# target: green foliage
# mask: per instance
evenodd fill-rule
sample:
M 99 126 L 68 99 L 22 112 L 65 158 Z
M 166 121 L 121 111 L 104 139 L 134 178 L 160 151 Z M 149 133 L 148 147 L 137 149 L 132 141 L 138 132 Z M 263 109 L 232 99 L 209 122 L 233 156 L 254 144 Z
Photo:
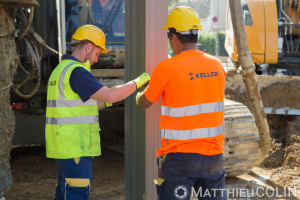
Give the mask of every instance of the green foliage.
M 171 9 L 174 5 L 179 3 L 179 0 L 168 0 L 168 9 Z
M 215 31 L 211 31 L 209 32 L 200 32 L 198 40 L 198 44 L 201 44 L 203 49 L 205 49 L 206 50 L 208 54 L 222 56 L 228 56 L 228 55 L 224 47 L 225 37 L 225 31 L 213 32 Z M 168 53 L 172 58 L 174 55 L 174 53 L 170 46 L 169 42 L 168 45 Z M 217 52 L 216 50 L 217 47 Z
M 168 54 L 172 57 L 175 55 L 171 47 L 169 41 L 168 43 Z
M 215 55 L 216 53 L 215 49 L 216 43 L 215 45 L 216 40 L 215 33 L 213 32 L 200 32 L 198 39 L 198 43 L 201 44 L 202 44 L 202 46 L 207 52 L 208 53 L 212 55 Z
M 225 31 L 220 31 L 220 33 L 219 31 L 217 35 L 218 39 L 218 55 L 221 56 L 228 56 L 227 52 L 224 46 L 225 40 Z
M 225 31 L 212 31 L 208 32 L 200 32 L 198 42 L 200 44 L 202 44 L 203 48 L 206 49 L 207 53 L 211 54 L 212 55 L 216 55 L 216 54 L 220 56 L 228 56 L 228 55 L 224 47 L 225 37 Z

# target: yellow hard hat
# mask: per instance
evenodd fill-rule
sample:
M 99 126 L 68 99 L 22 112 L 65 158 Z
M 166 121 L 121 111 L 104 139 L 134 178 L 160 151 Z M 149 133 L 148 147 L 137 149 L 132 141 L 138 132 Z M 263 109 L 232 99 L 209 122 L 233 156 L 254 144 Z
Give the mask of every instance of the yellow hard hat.
M 105 48 L 105 44 L 106 38 L 102 30 L 99 28 L 93 25 L 83 25 L 76 30 L 72 37 L 72 39 L 79 41 L 86 40 L 93 42 L 94 44 L 102 49 L 102 53 L 106 53 L 109 51 Z
M 174 28 L 178 31 L 180 32 L 183 31 L 188 31 L 192 29 L 198 29 L 202 30 L 200 22 L 200 19 L 196 11 L 193 9 L 189 7 L 185 6 L 180 6 L 173 9 L 168 16 L 167 20 L 166 25 L 163 29 L 163 30 L 167 30 L 170 28 Z

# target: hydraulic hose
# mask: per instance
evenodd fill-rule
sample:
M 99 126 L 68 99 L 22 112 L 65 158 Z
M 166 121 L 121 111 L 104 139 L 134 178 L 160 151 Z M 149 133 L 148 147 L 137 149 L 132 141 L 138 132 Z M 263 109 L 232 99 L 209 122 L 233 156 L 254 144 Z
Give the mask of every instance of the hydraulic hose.
M 40 68 L 40 63 L 42 56 L 42 51 L 41 47 L 35 40 L 32 36 L 29 31 L 31 28 L 31 24 L 33 16 L 33 8 L 31 8 L 28 18 L 26 17 L 23 9 L 19 8 L 16 15 L 19 23 L 17 25 L 21 26 L 26 25 L 24 29 L 22 34 L 16 39 L 18 55 L 23 57 L 20 60 L 19 58 L 18 67 L 22 73 L 26 77 L 22 81 L 17 83 L 13 82 L 11 86 L 14 92 L 19 96 L 23 98 L 29 98 L 36 94 L 39 88 L 41 79 Z M 32 80 L 36 81 L 32 91 L 30 93 L 26 94 L 20 91 L 20 88 Z M 21 30 L 16 30 L 19 32 Z M 23 60 L 24 66 L 22 63 Z
M 241 8 L 241 0 L 229 0 L 232 21 L 234 33 L 238 56 L 239 62 L 242 68 L 243 76 L 243 81 L 245 85 L 248 99 L 250 103 L 251 109 L 250 109 L 255 118 L 255 122 L 257 126 L 259 133 L 259 155 L 256 164 L 261 163 L 269 153 L 270 145 L 271 138 L 266 116 L 260 93 L 258 86 L 257 79 L 255 71 L 255 66 L 252 60 L 250 52 L 248 46 L 244 24 L 243 20 L 244 21 Z
M 18 68 L 22 73 L 26 77 L 22 81 L 17 83 L 13 82 L 11 86 L 14 92 L 19 96 L 23 98 L 30 98 L 38 92 L 41 80 L 41 72 L 40 65 L 43 53 L 42 52 L 42 47 L 46 48 L 54 54 L 58 54 L 58 52 L 47 45 L 45 41 L 31 28 L 31 25 L 33 17 L 33 8 L 34 7 L 30 8 L 30 12 L 28 17 L 26 17 L 24 9 L 19 8 L 16 15 L 17 17 L 17 25 L 23 27 L 26 25 L 21 34 L 16 41 L 18 54 L 21 58 L 19 60 L 18 64 Z M 27 95 L 20 91 L 21 86 L 22 87 L 30 81 L 34 81 L 35 83 L 34 87 Z M 18 29 L 17 32 L 21 32 Z
M 29 8 L 30 10 L 30 11 L 27 24 L 21 35 L 18 37 L 18 40 L 21 40 L 28 31 L 31 26 L 33 18 L 34 8 L 33 7 Z
M 296 46 L 295 55 L 299 54 L 298 53 L 298 50 L 300 42 L 300 28 L 298 27 L 299 32 L 298 41 Z
M 39 48 L 42 48 L 36 45 L 33 41 L 31 42 L 30 43 L 26 36 L 22 40 L 24 41 L 25 45 L 25 50 L 27 57 L 29 61 L 27 64 L 28 67 L 30 67 L 30 71 L 28 72 L 24 66 L 22 66 L 21 62 L 19 62 L 19 66 L 22 70 L 25 75 L 26 73 L 26 77 L 24 80 L 17 84 L 13 83 L 12 88 L 15 93 L 19 96 L 23 98 L 29 98 L 36 94 L 39 88 L 41 80 L 40 69 L 40 65 L 41 55 Z M 18 89 L 25 85 L 28 81 L 32 80 L 36 78 L 36 83 L 33 89 L 29 94 L 24 94 Z
M 292 36 L 292 25 L 288 28 L 290 28 L 289 33 L 289 39 L 290 43 L 291 55 L 295 54 L 294 53 L 293 39 Z
M 287 39 L 287 26 L 285 26 L 285 31 L 284 36 L 287 50 L 287 55 L 291 54 L 290 53 L 289 47 L 289 43 Z

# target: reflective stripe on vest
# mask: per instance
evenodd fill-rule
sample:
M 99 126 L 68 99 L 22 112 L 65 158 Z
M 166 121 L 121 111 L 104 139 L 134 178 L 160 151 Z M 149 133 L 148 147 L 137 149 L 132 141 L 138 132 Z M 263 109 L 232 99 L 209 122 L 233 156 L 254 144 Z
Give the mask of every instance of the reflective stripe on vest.
M 65 99 L 64 94 L 64 83 L 63 83 L 65 75 L 68 69 L 74 64 L 77 64 L 74 62 L 72 62 L 68 64 L 63 70 L 60 76 L 59 81 L 59 91 L 58 100 L 63 100 Z
M 205 113 L 217 112 L 224 111 L 224 102 L 217 102 L 215 103 L 206 103 L 197 105 L 181 107 L 179 108 L 173 108 L 166 106 L 161 106 L 161 115 L 163 115 L 173 117 L 182 117 L 195 115 Z
M 216 127 L 202 128 L 187 130 L 179 130 L 165 129 L 161 129 L 161 136 L 162 138 L 178 140 L 183 140 L 196 139 L 214 137 L 219 136 L 219 135 L 224 133 L 225 132 L 225 128 L 224 124 L 221 125 Z M 216 102 L 214 103 L 207 103 L 190 106 L 187 106 L 178 108 L 174 108 L 166 106 L 161 106 L 161 115 L 163 116 L 174 117 L 186 117 L 201 114 L 217 112 L 221 112 L 224 111 L 224 102 Z
M 161 138 L 171 139 L 178 140 L 183 140 L 196 139 L 203 138 L 214 137 L 224 133 L 225 131 L 225 126 L 223 125 L 221 125 L 217 127 L 206 128 L 202 128 L 190 130 L 175 130 L 165 129 L 161 129 Z
M 71 62 L 64 68 L 60 76 L 59 81 L 59 91 L 58 100 L 47 100 L 47 107 L 69 107 L 86 106 L 90 106 L 97 105 L 96 101 L 92 99 L 87 100 L 89 101 L 84 102 L 80 99 L 72 100 L 65 100 L 64 89 L 64 83 L 63 83 L 66 73 L 70 67 L 74 64 L 76 64 L 75 62 Z M 46 124 L 58 125 L 71 124 L 95 123 L 99 123 L 99 119 L 98 115 L 96 116 L 90 116 L 70 117 L 63 117 L 59 118 L 47 117 L 46 120 Z
M 88 106 L 95 105 L 95 101 L 91 99 L 90 99 L 87 101 L 83 103 L 81 99 L 76 99 L 78 100 L 47 100 L 47 107 L 69 107 L 84 106 Z
M 46 120 L 46 124 L 58 125 L 73 124 L 93 123 L 98 123 L 98 116 L 82 116 L 80 117 L 67 117 L 57 118 L 47 117 Z

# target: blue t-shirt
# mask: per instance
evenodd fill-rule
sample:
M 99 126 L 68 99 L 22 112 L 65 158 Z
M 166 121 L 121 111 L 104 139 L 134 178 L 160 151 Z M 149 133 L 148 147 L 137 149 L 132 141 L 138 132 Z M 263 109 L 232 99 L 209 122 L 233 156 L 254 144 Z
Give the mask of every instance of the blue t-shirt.
M 90 97 L 92 95 L 104 86 L 98 79 L 93 76 L 90 72 L 83 68 L 79 67 L 76 67 L 72 72 L 70 78 L 70 85 L 73 91 L 79 95 L 83 102 L 87 101 Z M 73 60 L 78 62 L 82 62 L 76 58 L 69 54 L 65 54 L 64 56 L 63 54 L 62 60 L 67 59 Z

